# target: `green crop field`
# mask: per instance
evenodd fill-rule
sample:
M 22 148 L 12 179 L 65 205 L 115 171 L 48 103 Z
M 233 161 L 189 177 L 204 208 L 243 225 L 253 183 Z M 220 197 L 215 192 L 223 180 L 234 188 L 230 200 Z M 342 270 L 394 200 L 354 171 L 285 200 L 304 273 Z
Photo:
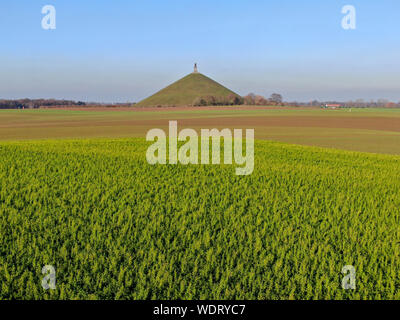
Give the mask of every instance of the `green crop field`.
M 234 166 L 220 165 L 148 165 L 144 156 L 149 143 L 139 138 L 101 139 L 0 142 L 0 299 L 77 299 L 293 299 L 400 299 L 400 241 L 400 156 L 359 153 L 257 140 L 255 146 L 255 169 L 251 176 L 235 176 Z M 342 268 L 346 265 L 354 265 L 357 273 L 357 290 L 345 290 L 341 288 Z M 40 284 L 43 277 L 41 270 L 44 265 L 53 265 L 56 269 L 57 289 L 45 291 Z

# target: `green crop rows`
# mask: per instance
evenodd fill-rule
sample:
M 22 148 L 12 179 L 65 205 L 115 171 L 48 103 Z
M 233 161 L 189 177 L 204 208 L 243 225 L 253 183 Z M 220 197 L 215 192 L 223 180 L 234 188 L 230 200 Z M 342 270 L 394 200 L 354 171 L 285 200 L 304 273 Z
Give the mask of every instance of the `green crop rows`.
M 235 176 L 235 166 L 203 165 L 166 165 L 150 166 L 144 158 L 149 143 L 139 139 L 18 142 L 0 144 L 0 299 L 193 299 L 347 299 L 400 299 L 400 157 L 346 152 L 260 141 L 256 141 L 255 168 L 251 176 Z M 341 288 L 342 268 L 346 265 L 354 265 L 357 273 L 356 290 L 345 290 Z M 43 265 L 53 265 L 56 269 L 56 289 L 45 291 L 41 285 Z

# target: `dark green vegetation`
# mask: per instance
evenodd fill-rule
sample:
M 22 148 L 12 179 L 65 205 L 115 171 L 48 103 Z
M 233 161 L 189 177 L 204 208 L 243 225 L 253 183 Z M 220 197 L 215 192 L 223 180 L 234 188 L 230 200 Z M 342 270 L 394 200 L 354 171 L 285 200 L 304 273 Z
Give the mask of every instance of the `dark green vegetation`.
M 234 166 L 177 166 L 169 165 L 149 166 L 145 160 L 145 151 L 149 144 L 140 139 L 19 142 L 0 143 L 0 299 L 76 298 L 127 299 L 159 298 L 242 299 L 321 299 L 374 298 L 399 299 L 400 245 L 400 160 L 398 156 L 376 155 L 298 146 L 256 140 L 255 169 L 251 176 L 234 176 Z M 41 286 L 41 268 L 46 264 L 54 265 L 57 273 L 57 288 L 53 291 L 44 291 Z M 357 290 L 347 292 L 341 288 L 342 266 L 352 264 L 357 270 Z
M 151 96 L 138 103 L 137 106 L 145 107 L 158 106 L 184 106 L 196 104 L 197 99 L 201 99 L 198 102 L 200 103 L 202 98 L 212 97 L 225 101 L 232 100 L 233 105 L 235 101 L 235 97 L 239 102 L 240 96 L 211 79 L 200 73 L 192 73 L 165 88 Z

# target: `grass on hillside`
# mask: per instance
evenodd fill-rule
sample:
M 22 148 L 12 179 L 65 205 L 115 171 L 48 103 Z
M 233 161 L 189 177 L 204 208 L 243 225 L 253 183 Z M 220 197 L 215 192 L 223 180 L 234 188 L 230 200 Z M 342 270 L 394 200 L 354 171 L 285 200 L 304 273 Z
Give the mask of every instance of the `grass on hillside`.
M 159 106 L 157 105 L 166 106 L 186 106 L 192 104 L 196 98 L 208 96 L 225 97 L 232 95 L 238 96 L 237 94 L 211 79 L 200 73 L 192 73 L 165 88 L 151 96 L 139 102 L 136 106 Z

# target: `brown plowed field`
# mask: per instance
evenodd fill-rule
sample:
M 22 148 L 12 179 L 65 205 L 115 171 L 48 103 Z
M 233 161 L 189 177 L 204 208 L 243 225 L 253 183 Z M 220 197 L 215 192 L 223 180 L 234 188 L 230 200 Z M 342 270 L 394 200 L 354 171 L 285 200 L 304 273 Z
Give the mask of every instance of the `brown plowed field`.
M 112 137 L 145 137 L 148 130 L 154 128 L 167 129 L 169 120 L 178 120 L 178 129 L 191 128 L 198 130 L 202 128 L 239 128 L 243 129 L 254 128 L 256 139 L 267 139 L 292 143 L 336 148 L 359 151 L 400 154 L 400 110 L 394 109 L 366 109 L 338 110 L 325 110 L 314 108 L 249 107 L 154 108 L 92 108 L 23 110 L 0 110 L 0 140 L 43 139 Z

